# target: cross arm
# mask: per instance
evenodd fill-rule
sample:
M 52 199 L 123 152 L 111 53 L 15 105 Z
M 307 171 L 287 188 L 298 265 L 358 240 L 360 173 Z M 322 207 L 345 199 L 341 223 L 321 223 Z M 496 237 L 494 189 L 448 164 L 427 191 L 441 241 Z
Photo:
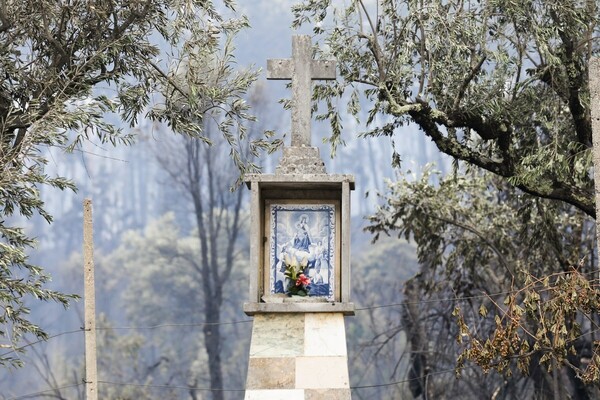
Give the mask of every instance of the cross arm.
M 267 59 L 267 79 L 272 80 L 287 80 L 291 79 L 293 63 L 291 59 Z M 336 80 L 336 60 L 311 60 L 311 71 L 310 75 L 312 80 Z
M 287 80 L 291 79 L 292 69 L 292 59 L 267 59 L 267 79 L 272 80 Z
M 336 60 L 311 60 L 311 80 L 336 80 Z

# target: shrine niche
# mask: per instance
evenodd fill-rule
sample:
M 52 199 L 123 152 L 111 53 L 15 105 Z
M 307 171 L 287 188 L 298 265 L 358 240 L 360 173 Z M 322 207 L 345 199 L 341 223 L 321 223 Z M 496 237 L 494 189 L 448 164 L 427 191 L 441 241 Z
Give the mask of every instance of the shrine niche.
M 251 211 L 250 286 L 250 303 L 246 303 L 247 310 L 262 309 L 277 310 L 276 304 L 270 307 L 250 304 L 254 303 L 288 303 L 298 301 L 316 303 L 299 308 L 303 311 L 307 307 L 319 308 L 318 303 L 350 303 L 350 193 L 354 188 L 353 176 L 347 175 L 324 174 L 255 174 L 247 177 L 252 193 Z M 296 279 L 302 274 L 310 280 L 310 286 L 305 293 L 294 293 L 289 286 L 291 282 L 286 273 L 290 266 L 295 266 L 297 274 Z M 295 307 L 289 306 L 281 309 L 289 311 Z M 333 312 L 330 304 L 325 310 Z

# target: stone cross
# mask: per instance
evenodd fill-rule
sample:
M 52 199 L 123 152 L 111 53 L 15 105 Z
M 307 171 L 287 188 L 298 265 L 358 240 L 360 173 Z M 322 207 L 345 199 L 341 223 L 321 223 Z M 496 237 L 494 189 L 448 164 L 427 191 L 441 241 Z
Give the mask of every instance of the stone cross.
M 301 147 L 310 146 L 311 128 L 311 96 L 312 80 L 336 80 L 336 60 L 314 60 L 312 56 L 310 35 L 294 35 L 292 41 L 292 59 L 268 59 L 267 64 L 267 79 L 274 80 L 292 80 L 292 108 L 291 147 Z

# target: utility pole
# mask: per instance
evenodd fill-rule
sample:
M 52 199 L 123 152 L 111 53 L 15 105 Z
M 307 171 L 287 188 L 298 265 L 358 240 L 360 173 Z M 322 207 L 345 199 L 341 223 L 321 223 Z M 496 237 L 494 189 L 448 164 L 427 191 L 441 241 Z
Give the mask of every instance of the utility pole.
M 95 286 L 94 273 L 93 250 L 93 235 L 92 202 L 90 199 L 85 199 L 83 203 L 84 218 L 83 229 L 83 248 L 84 270 L 84 315 L 85 323 L 84 327 L 85 337 L 85 372 L 86 394 L 86 400 L 98 400 L 96 345 L 95 302 Z

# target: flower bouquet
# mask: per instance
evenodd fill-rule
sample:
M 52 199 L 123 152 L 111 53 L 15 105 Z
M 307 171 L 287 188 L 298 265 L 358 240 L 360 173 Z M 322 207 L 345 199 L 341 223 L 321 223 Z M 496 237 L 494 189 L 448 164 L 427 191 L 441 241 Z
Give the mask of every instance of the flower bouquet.
M 299 264 L 296 257 L 290 257 L 286 255 L 284 260 L 285 266 L 285 275 L 287 283 L 287 288 L 286 292 L 290 295 L 305 296 L 309 294 L 311 279 L 302 272 L 308 263 L 308 261 L 305 257 Z

